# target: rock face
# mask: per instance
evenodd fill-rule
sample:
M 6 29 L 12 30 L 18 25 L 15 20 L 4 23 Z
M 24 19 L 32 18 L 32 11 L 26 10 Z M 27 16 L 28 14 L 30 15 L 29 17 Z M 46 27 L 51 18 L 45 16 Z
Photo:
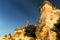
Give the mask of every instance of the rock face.
M 60 15 L 60 10 L 55 8 L 56 7 L 52 6 L 52 5 L 49 1 L 45 0 L 47 1 L 44 1 L 40 9 L 40 15 L 39 20 L 37 25 L 36 34 L 37 40 L 56 40 L 56 37 L 57 33 L 56 32 L 51 30 L 52 29 L 56 28 L 55 27 L 54 24 L 58 22 L 56 21 L 59 19 Z
M 24 32 L 25 28 L 23 27 L 16 29 L 13 35 L 13 39 L 18 40 L 30 40 L 31 38 L 32 37 L 28 37 L 24 35 L 26 33 Z
M 5 36 L 1 39 L 3 40 L 7 40 L 7 35 L 3 35 Z
M 25 28 L 23 27 L 19 28 L 16 28 L 12 36 L 9 32 L 9 34 L 4 36 L 2 39 L 3 40 L 34 40 L 34 38 L 33 37 L 29 37 L 24 35 L 26 33 L 24 32 Z

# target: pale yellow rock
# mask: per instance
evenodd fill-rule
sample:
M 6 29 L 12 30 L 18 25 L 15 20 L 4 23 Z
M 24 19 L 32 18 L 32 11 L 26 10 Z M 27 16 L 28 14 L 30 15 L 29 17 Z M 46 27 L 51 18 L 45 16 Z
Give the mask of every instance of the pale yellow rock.
M 7 40 L 7 35 L 4 35 L 2 39 L 3 40 Z
M 30 37 L 23 35 L 26 33 L 24 32 L 25 28 L 23 27 L 20 28 L 14 33 L 13 38 L 16 40 L 20 40 L 18 39 L 25 40 L 29 40 L 33 38 L 31 37 Z
M 56 40 L 56 36 L 58 34 L 50 29 L 54 29 L 55 26 L 53 25 L 58 22 L 56 21 L 59 19 L 60 15 L 60 10 L 55 8 L 49 1 L 45 0 L 42 6 L 41 7 L 40 11 L 40 15 L 37 27 L 36 32 L 36 34 L 37 40 Z M 47 36 L 47 37 L 46 38 L 46 36 Z
M 29 21 L 27 19 L 26 24 L 26 28 L 29 24 Z

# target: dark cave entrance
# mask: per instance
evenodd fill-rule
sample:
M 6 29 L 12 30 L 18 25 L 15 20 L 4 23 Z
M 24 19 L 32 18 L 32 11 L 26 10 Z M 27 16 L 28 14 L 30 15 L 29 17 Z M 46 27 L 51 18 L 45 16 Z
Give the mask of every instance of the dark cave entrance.
M 57 36 L 57 40 L 60 40 L 60 18 L 56 21 L 58 22 L 54 24 L 55 28 L 55 30 L 54 30 L 57 34 L 56 38 Z

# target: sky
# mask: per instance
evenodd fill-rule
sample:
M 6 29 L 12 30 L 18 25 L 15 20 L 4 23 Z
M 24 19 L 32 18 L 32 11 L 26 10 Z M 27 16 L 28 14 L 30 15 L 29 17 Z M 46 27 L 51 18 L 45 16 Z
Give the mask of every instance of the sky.
M 39 8 L 41 4 L 42 4 L 44 0 L 0 0 L 0 37 L 1 37 L 5 34 L 11 33 L 12 35 L 13 33 L 15 28 L 19 28 L 19 27 L 27 25 L 26 24 L 26 20 L 29 20 L 30 24 L 37 24 L 38 22 L 39 14 L 40 14 L 39 12 Z M 52 2 L 52 4 L 56 6 L 56 7 L 60 9 L 60 0 L 50 0 L 48 1 Z

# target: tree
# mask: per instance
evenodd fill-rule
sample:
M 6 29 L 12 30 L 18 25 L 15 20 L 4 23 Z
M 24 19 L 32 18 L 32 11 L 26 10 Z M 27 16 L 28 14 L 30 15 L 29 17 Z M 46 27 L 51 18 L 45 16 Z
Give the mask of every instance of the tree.
M 33 37 L 37 37 L 35 36 L 36 26 L 32 25 L 27 25 L 29 26 L 25 27 L 25 35 L 32 36 Z

